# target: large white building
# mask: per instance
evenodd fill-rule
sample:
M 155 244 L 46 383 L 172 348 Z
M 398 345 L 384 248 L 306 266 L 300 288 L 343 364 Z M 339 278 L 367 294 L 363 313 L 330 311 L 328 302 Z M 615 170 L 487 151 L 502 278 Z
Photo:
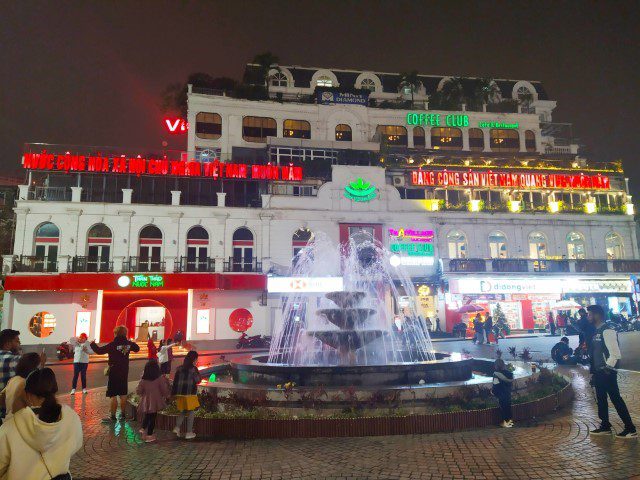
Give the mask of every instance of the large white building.
M 83 330 L 104 342 L 116 324 L 128 325 L 134 337 L 139 325 L 148 321 L 152 335 L 169 338 L 181 329 L 189 340 L 232 340 L 248 325 L 250 334 L 270 334 L 280 314 L 279 290 L 302 287 L 295 279 L 280 281 L 267 292 L 268 277 L 287 277 L 296 253 L 319 231 L 343 243 L 355 232 L 366 231 L 394 251 L 394 262 L 408 269 L 417 287 L 418 296 L 401 300 L 417 304 L 425 316 L 436 317 L 447 331 L 462 318 L 456 310 L 470 301 L 492 311 L 499 303 L 513 329 L 542 327 L 549 311 L 559 299 L 600 303 L 616 311 L 632 309 L 629 275 L 640 271 L 632 203 L 620 164 L 582 159 L 566 125 L 552 123 L 554 105 L 539 82 L 467 79 L 421 76 L 408 85 L 396 74 L 279 66 L 269 72 L 269 99 L 257 100 L 195 86 L 189 86 L 187 149 L 183 152 L 134 152 L 35 144 L 28 146 L 22 160 L 26 173 L 16 204 L 16 229 L 13 255 L 4 257 L 5 291 L 3 326 L 21 329 L 23 344 L 56 344 Z M 247 65 L 245 82 L 260 84 L 264 78 L 257 65 Z

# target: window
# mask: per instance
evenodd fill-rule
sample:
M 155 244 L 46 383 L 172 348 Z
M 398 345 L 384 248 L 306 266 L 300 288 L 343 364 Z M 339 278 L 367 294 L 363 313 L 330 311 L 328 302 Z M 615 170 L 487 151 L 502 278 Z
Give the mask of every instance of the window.
M 376 129 L 376 134 L 379 138 L 381 143 L 387 145 L 392 145 L 407 146 L 407 131 L 405 127 L 401 126 L 391 126 L 379 125 Z
M 333 85 L 333 81 L 327 76 L 321 76 L 317 79 L 316 84 L 316 86 L 321 87 L 332 87 Z
M 40 225 L 36 230 L 35 235 L 35 243 L 36 271 L 57 271 L 57 257 L 59 249 L 59 238 L 60 234 L 59 229 L 55 224 L 48 222 Z
M 88 243 L 87 252 L 87 271 L 93 272 L 106 271 L 110 271 L 110 250 L 112 242 L 112 232 L 105 224 L 97 224 L 89 229 L 87 243 Z
M 346 124 L 338 124 L 335 129 L 335 137 L 336 141 L 352 141 L 352 130 L 350 126 Z
M 455 230 L 447 234 L 447 238 L 449 258 L 453 259 L 460 258 L 467 258 L 467 243 L 465 234 L 459 231 Z
M 489 242 L 490 257 L 498 259 L 503 258 L 507 258 L 508 254 L 507 247 L 506 236 L 501 232 L 496 231 L 489 234 L 488 238 Z
M 187 232 L 187 253 L 186 264 L 183 264 L 183 267 L 186 271 L 191 272 L 208 271 L 208 256 L 209 234 L 202 226 L 194 226 Z
M 571 259 L 582 259 L 586 258 L 585 245 L 585 241 L 583 235 L 577 232 L 570 232 L 566 238 L 568 258 Z
M 293 253 L 294 261 L 299 252 L 312 240 L 313 236 L 312 231 L 306 228 L 302 228 L 294 232 L 292 239 Z
M 504 129 L 493 129 L 490 131 L 491 141 L 490 139 L 492 151 L 503 152 L 517 152 L 520 150 L 519 139 L 519 135 L 516 130 Z
M 243 128 L 242 132 L 244 140 L 248 142 L 264 143 L 269 135 L 273 137 L 277 136 L 277 127 L 276 122 L 273 118 L 248 116 L 243 118 Z
M 414 147 L 419 148 L 424 148 L 425 146 L 425 132 L 423 128 L 421 127 L 414 127 L 413 130 L 413 135 Z
M 141 230 L 139 236 L 139 250 L 138 267 L 139 271 L 157 272 L 162 270 L 161 266 L 162 252 L 162 234 L 159 228 L 153 225 L 148 225 Z
M 532 232 L 529 236 L 529 255 L 531 259 L 543 259 L 547 257 L 547 249 L 546 238 L 543 233 L 537 232 Z
M 520 86 L 517 90 L 516 94 L 518 99 L 523 106 L 529 106 L 532 100 L 533 96 L 530 90 L 525 86 Z
M 252 232 L 248 229 L 244 227 L 240 227 L 234 232 L 232 241 L 233 247 L 232 271 L 237 272 L 248 272 L 252 271 L 252 267 L 254 256 L 254 241 Z
M 525 143 L 526 151 L 529 152 L 535 152 L 536 150 L 536 141 L 535 134 L 532 130 L 529 130 L 525 131 Z
M 469 140 L 469 147 L 470 151 L 484 151 L 484 135 L 482 130 L 477 128 L 471 128 L 468 130 Z
M 462 130 L 455 128 L 446 128 L 439 127 L 431 129 L 431 140 L 433 149 L 452 150 L 461 150 L 463 146 L 462 137 Z
M 620 236 L 617 233 L 611 232 L 606 235 L 605 239 L 605 243 L 607 259 L 611 260 L 616 259 L 624 259 L 624 250 L 622 240 Z
M 338 150 L 332 149 L 322 149 L 298 148 L 275 146 L 270 146 L 268 150 L 270 161 L 277 164 L 294 162 L 325 161 L 331 164 L 338 162 Z
M 310 123 L 308 121 L 300 120 L 285 120 L 283 133 L 284 137 L 293 138 L 298 138 L 311 139 L 310 127 Z
M 288 80 L 285 74 L 281 72 L 277 72 L 270 76 L 269 81 L 271 86 L 276 87 L 287 87 L 288 85 Z
M 364 78 L 361 83 L 360 88 L 368 90 L 371 92 L 375 92 L 376 90 L 376 85 L 374 81 L 374 80 L 368 78 Z
M 222 127 L 221 115 L 214 113 L 209 113 L 201 112 L 196 115 L 196 137 L 204 139 L 218 139 L 221 137 Z

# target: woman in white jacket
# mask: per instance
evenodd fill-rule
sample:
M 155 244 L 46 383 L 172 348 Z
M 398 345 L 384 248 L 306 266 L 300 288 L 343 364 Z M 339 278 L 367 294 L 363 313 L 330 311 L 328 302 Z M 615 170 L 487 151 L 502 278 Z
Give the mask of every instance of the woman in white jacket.
M 25 391 L 28 406 L 14 413 L 13 417 L 0 427 L 0 480 L 59 480 L 70 479 L 69 466 L 71 456 L 82 447 L 82 426 L 77 413 L 67 406 L 58 405 L 55 395 L 58 389 L 54 372 L 49 367 L 31 373 L 26 380 Z
M 86 384 L 86 375 L 89 362 L 89 355 L 94 354 L 87 341 L 87 333 L 81 333 L 75 340 L 73 345 L 74 351 L 74 372 L 72 380 L 72 389 L 70 393 L 73 396 L 76 392 L 78 376 L 81 378 L 82 390 L 83 395 L 87 393 Z

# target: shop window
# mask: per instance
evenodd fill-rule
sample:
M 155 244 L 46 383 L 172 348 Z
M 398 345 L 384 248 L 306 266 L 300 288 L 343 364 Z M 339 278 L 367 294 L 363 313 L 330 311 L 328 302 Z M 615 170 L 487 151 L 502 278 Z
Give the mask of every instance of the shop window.
M 42 311 L 37 313 L 30 319 L 28 327 L 30 333 L 39 338 L 45 338 L 52 334 L 56 326 L 56 317 L 51 313 L 44 311 Z
M 222 127 L 222 123 L 221 116 L 216 113 L 209 113 L 201 112 L 196 115 L 196 137 L 204 139 L 218 139 L 221 137 Z
M 454 259 L 460 259 L 467 258 L 467 242 L 465 234 L 459 231 L 455 230 L 447 234 L 447 238 L 449 258 Z
M 543 233 L 537 232 L 532 232 L 529 236 L 529 255 L 531 259 L 545 259 L 547 256 L 547 243 L 546 238 Z
M 194 226 L 187 232 L 187 253 L 186 264 L 183 264 L 183 268 L 187 271 L 191 272 L 208 271 L 208 256 L 209 234 L 202 226 Z
M 298 138 L 309 139 L 311 138 L 310 125 L 309 121 L 299 120 L 285 120 L 284 123 L 283 136 L 289 138 Z
M 382 144 L 386 145 L 407 146 L 407 131 L 405 127 L 401 126 L 383 125 L 379 125 L 376 129 L 376 135 L 379 139 Z
M 532 130 L 529 130 L 525 131 L 525 147 L 527 152 L 536 152 L 536 139 L 535 134 Z
M 462 150 L 463 145 L 462 136 L 462 130 L 455 128 L 441 127 L 431 128 L 431 143 L 433 149 L 448 150 Z
M 232 270 L 235 272 L 252 271 L 252 265 L 254 257 L 254 238 L 252 233 L 249 229 L 242 227 L 235 230 L 232 240 L 233 248 Z
M 87 271 L 95 272 L 110 271 L 110 252 L 112 241 L 112 231 L 103 223 L 92 226 L 88 233 L 87 244 Z
M 566 238 L 568 258 L 571 259 L 582 259 L 586 258 L 586 252 L 585 241 L 583 235 L 577 232 L 570 232 Z
M 276 122 L 274 119 L 266 117 L 260 117 L 248 116 L 243 118 L 242 131 L 243 139 L 248 142 L 262 143 L 266 142 L 268 136 L 275 137 L 277 136 L 277 127 Z
M 620 235 L 613 232 L 611 232 L 606 235 L 605 239 L 605 243 L 607 259 L 611 260 L 616 259 L 624 259 L 624 249 L 622 239 Z
M 506 236 L 501 232 L 491 232 L 488 237 L 489 243 L 490 257 L 495 259 L 506 258 L 508 256 Z
M 352 141 L 352 130 L 350 126 L 346 124 L 338 124 L 335 129 L 335 141 Z
M 299 229 L 294 233 L 292 238 L 293 254 L 294 260 L 298 253 L 313 239 L 313 234 L 311 230 L 304 228 Z
M 316 83 L 316 87 L 333 87 L 333 80 L 331 79 L 327 76 L 321 76 L 317 79 Z
M 468 130 L 469 140 L 469 147 L 470 151 L 484 151 L 484 135 L 482 130 L 478 128 L 471 128 Z
M 376 85 L 373 79 L 372 79 L 367 78 L 363 79 L 360 85 L 360 88 L 374 92 L 376 91 Z
M 36 271 L 57 271 L 57 258 L 59 250 L 59 239 L 60 235 L 59 228 L 53 223 L 48 222 L 40 225 L 36 230 L 35 235 L 35 247 L 34 252 L 36 259 Z
M 413 135 L 414 147 L 419 148 L 424 148 L 425 146 L 425 132 L 423 128 L 418 126 L 413 128 Z
M 519 139 L 519 135 L 516 130 L 506 129 L 491 129 L 490 134 L 491 150 L 498 152 L 517 152 L 520 150 Z
M 147 271 L 152 272 L 161 271 L 162 251 L 162 233 L 159 228 L 153 225 L 147 225 L 140 231 L 139 238 L 139 251 L 138 266 L 141 271 Z
M 269 77 L 269 82 L 272 87 L 287 87 L 288 85 L 288 80 L 285 74 L 281 72 L 276 72 Z

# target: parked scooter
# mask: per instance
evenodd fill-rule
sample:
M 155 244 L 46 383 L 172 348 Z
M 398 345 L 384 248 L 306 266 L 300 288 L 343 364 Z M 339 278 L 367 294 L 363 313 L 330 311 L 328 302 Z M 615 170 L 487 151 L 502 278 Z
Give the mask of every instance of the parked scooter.
M 271 341 L 271 336 L 254 335 L 256 336 L 248 336 L 244 331 L 237 342 L 236 349 L 247 348 L 269 348 Z
M 59 360 L 62 360 L 69 359 L 73 358 L 74 354 L 73 350 L 71 346 L 68 342 L 62 342 L 56 349 L 57 356 Z

